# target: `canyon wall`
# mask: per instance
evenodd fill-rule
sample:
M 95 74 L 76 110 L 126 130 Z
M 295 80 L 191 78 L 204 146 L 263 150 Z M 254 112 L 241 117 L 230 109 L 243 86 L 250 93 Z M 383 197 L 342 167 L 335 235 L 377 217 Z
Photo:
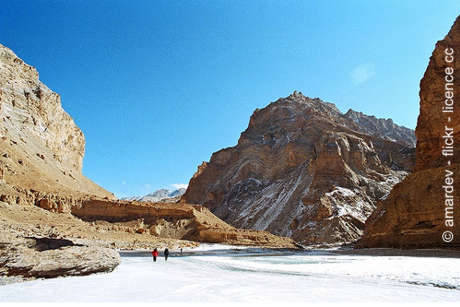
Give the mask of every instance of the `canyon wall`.
M 406 247 L 410 248 L 453 247 L 460 247 L 460 211 L 458 207 L 460 200 L 460 126 L 460 61 L 460 17 L 458 17 L 451 29 L 444 39 L 437 42 L 426 71 L 420 83 L 420 111 L 416 131 L 417 140 L 415 172 L 409 176 L 395 187 L 387 199 L 379 203 L 378 207 L 366 224 L 364 236 L 358 245 L 362 247 Z M 453 149 L 448 148 L 453 142 Z M 447 110 L 452 112 L 443 112 L 443 108 Z
M 51 90 L 39 80 L 39 76 L 37 70 L 20 59 L 7 47 L 0 45 L 0 179 L 2 184 L 0 188 L 0 194 L 16 194 L 14 187 L 44 192 L 60 192 L 66 194 L 88 194 L 112 198 L 113 194 L 98 186 L 82 175 L 82 166 L 85 149 L 85 139 L 83 133 L 76 125 L 70 115 L 63 110 L 59 95 Z
M 163 239 L 200 241 L 244 245 L 261 245 L 275 247 L 296 247 L 291 239 L 278 237 L 267 232 L 236 229 L 217 218 L 206 208 L 187 204 L 145 203 L 130 201 L 115 201 L 113 194 L 100 187 L 82 175 L 82 165 L 85 149 L 85 137 L 70 116 L 63 110 L 59 96 L 40 81 L 37 70 L 20 59 L 9 49 L 0 44 L 0 201 L 3 205 L 3 212 L 10 214 L 10 210 L 19 210 L 32 219 L 42 219 L 44 213 L 33 210 L 40 208 L 57 215 L 53 224 L 58 225 L 70 219 L 67 228 L 83 227 L 74 217 L 79 218 L 97 231 L 84 237 L 93 238 L 109 231 L 107 241 L 113 240 L 113 246 L 125 246 L 131 241 L 158 242 L 164 246 Z M 40 225 L 29 225 L 16 216 L 12 221 L 0 219 L 3 228 L 7 229 L 13 222 L 18 225 L 16 230 L 32 229 L 31 234 L 42 234 Z M 61 235 L 82 237 L 81 232 L 74 233 L 61 229 Z M 14 257 L 8 260 L 14 262 Z M 9 249 L 5 255 L 10 254 Z

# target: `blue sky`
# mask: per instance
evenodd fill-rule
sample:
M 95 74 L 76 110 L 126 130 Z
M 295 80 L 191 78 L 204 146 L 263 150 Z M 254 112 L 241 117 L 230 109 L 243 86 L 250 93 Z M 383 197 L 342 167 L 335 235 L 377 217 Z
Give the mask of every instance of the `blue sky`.
M 436 41 L 443 38 L 460 12 L 459 0 L 433 1 L 230 1 L 217 0 L 197 1 L 5 1 L 0 12 L 0 42 L 12 49 L 24 60 L 38 69 L 42 81 L 61 95 L 64 109 L 69 112 L 86 136 L 86 154 L 84 162 L 84 174 L 102 186 L 120 196 L 145 194 L 159 188 L 187 183 L 201 162 L 209 160 L 211 153 L 236 144 L 240 134 L 246 128 L 253 110 L 298 90 L 308 96 L 334 102 L 344 113 L 350 108 L 380 117 L 391 118 L 397 123 L 415 129 L 419 108 L 418 101 L 419 82 L 425 70 Z

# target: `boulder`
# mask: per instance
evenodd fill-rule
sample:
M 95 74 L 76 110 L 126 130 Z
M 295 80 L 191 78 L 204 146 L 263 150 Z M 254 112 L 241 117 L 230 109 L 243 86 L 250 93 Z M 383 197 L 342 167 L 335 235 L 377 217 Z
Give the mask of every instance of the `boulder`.
M 111 272 L 120 264 L 120 257 L 117 251 L 111 249 L 74 244 L 72 241 L 64 239 L 27 237 L 28 238 L 9 238 L 5 243 L 5 238 L 3 235 L 0 244 L 0 276 L 18 276 L 25 279 L 36 278 L 50 278 L 62 276 L 72 276 L 85 275 L 102 272 Z

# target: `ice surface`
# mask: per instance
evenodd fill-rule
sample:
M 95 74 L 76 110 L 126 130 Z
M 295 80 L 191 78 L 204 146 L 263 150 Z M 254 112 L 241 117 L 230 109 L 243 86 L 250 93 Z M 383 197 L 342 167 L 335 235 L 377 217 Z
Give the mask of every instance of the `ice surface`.
M 123 253 L 122 264 L 112 273 L 87 276 L 40 280 L 0 286 L 0 302 L 60 302 L 64 301 L 79 302 L 123 302 L 128 301 L 151 302 L 253 302 L 293 301 L 310 302 L 377 301 L 381 302 L 456 301 L 460 300 L 460 258 L 367 256 L 355 255 L 341 255 L 315 250 L 301 253 L 278 250 L 271 251 L 261 249 L 239 248 L 215 245 L 203 245 L 197 250 L 184 249 L 184 256 L 173 254 L 166 263 L 161 257 L 155 264 L 147 253 Z

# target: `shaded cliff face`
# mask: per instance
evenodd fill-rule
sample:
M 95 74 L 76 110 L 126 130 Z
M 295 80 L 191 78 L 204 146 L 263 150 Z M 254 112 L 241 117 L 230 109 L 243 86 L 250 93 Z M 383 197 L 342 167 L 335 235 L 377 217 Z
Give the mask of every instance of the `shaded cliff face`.
M 290 97 L 279 100 L 260 110 L 255 111 L 250 120 L 249 127 L 242 133 L 237 146 L 221 150 L 213 154 L 209 163 L 203 163 L 190 181 L 189 186 L 182 200 L 191 203 L 203 204 L 219 217 L 234 226 L 269 231 L 278 235 L 289 236 L 302 243 L 331 243 L 355 241 L 361 236 L 364 222 L 374 209 L 377 200 L 386 196 L 394 184 L 398 182 L 413 168 L 414 150 L 401 144 L 363 133 L 364 128 L 338 110 L 333 104 L 306 97 L 295 91 Z
M 72 119 L 63 109 L 61 105 L 60 96 L 51 90 L 39 80 L 39 75 L 35 68 L 25 63 L 9 49 L 0 44 L 0 180 L 12 186 L 51 192 L 61 191 L 67 193 L 72 192 L 85 193 L 112 197 L 112 194 L 104 190 L 84 177 L 81 173 L 85 147 L 85 140 L 82 131 L 77 127 Z
M 459 161 L 460 153 L 460 105 L 459 101 L 460 89 L 460 18 L 459 16 L 445 38 L 437 43 L 424 76 L 420 83 L 420 111 L 416 131 L 417 139 L 415 172 L 407 177 L 404 181 L 397 185 L 386 200 L 379 203 L 378 207 L 366 224 L 365 233 L 359 245 L 363 247 L 460 247 L 460 211 L 456 208 L 460 200 L 460 165 Z M 454 240 L 450 242 L 444 242 L 441 235 L 446 231 L 451 231 L 454 235 Z M 454 146 L 450 156 L 443 156 L 442 151 L 443 147 L 453 142 Z M 442 108 L 452 104 L 452 112 L 444 113 Z M 451 101 L 445 101 L 451 96 L 447 93 L 452 92 L 455 98 Z M 453 51 L 454 58 L 446 58 Z M 453 228 L 449 223 L 453 220 Z

